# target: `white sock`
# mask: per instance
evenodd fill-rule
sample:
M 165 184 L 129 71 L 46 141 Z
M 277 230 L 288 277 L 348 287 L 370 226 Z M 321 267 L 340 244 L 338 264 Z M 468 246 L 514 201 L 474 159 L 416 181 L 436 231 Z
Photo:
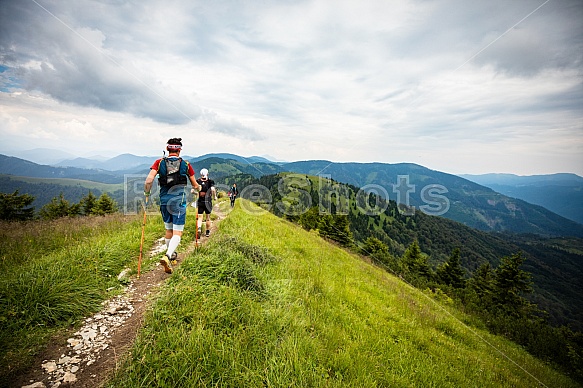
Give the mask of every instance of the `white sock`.
M 170 258 L 180 243 L 181 239 L 181 236 L 177 235 L 175 235 L 170 239 L 167 252 L 167 254 Z
M 165 238 L 165 242 L 168 249 L 169 244 L 171 239 L 167 238 Z

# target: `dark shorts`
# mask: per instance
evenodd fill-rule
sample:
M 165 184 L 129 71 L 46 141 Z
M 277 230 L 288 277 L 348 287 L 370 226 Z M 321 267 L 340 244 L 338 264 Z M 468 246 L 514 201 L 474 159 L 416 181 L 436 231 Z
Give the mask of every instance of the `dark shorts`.
M 212 206 L 213 208 L 212 202 L 211 200 L 207 200 L 203 199 L 204 200 L 199 200 L 197 203 L 198 214 L 210 214 L 212 211 Z

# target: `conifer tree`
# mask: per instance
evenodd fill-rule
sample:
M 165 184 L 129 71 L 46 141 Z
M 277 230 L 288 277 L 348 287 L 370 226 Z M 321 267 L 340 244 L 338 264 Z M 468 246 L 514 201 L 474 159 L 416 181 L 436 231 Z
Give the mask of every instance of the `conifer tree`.
M 106 193 L 102 193 L 97 201 L 95 206 L 92 210 L 92 214 L 97 215 L 101 215 L 112 214 L 117 211 L 117 205 L 113 199 Z
M 428 256 L 422 253 L 417 240 L 414 240 L 405 251 L 401 259 L 401 269 L 405 275 L 409 275 L 413 278 L 421 277 L 429 280 L 432 276 L 428 261 Z
M 527 316 L 532 309 L 532 304 L 522 296 L 533 292 L 531 274 L 518 268 L 524 263 L 525 259 L 520 252 L 515 254 L 502 258 L 500 264 L 494 272 L 494 303 L 500 308 L 510 314 L 517 316 Z
M 372 256 L 380 254 L 388 254 L 389 252 L 387 245 L 382 242 L 382 241 L 375 237 L 370 237 L 365 240 L 364 245 L 362 249 L 365 254 L 369 256 Z
M 331 239 L 338 242 L 344 246 L 349 246 L 353 244 L 353 236 L 350 230 L 348 217 L 345 215 L 335 215 L 331 217 L 331 226 L 329 236 Z
M 319 221 L 320 221 L 319 208 L 317 207 L 311 207 L 308 211 L 304 212 L 299 218 L 298 222 L 303 228 L 307 230 L 318 229 Z
M 43 206 L 38 214 L 44 219 L 55 219 L 71 215 L 71 206 L 69 202 L 64 197 L 63 193 L 61 192 L 58 198 L 54 196 L 51 202 Z M 73 213 L 75 213 L 75 209 L 73 209 Z
M 376 261 L 389 266 L 393 272 L 396 270 L 395 265 L 395 261 L 389 251 L 389 247 L 379 239 L 375 237 L 369 237 L 365 242 L 362 248 L 363 253 L 371 258 Z
M 34 207 L 28 207 L 31 205 L 35 198 L 28 194 L 19 195 L 19 191 L 17 190 L 11 194 L 0 193 L 0 220 L 18 221 L 29 220 L 34 217 Z
M 86 196 L 81 199 L 80 204 L 82 214 L 87 215 L 93 214 L 92 213 L 94 208 L 96 207 L 97 203 L 97 199 L 94 194 L 90 191 L 89 192 Z
M 437 275 L 440 281 L 455 288 L 463 288 L 465 285 L 464 273 L 463 269 L 461 265 L 460 254 L 460 249 L 456 248 L 448 259 L 443 265 L 439 267 L 437 271 Z
M 481 265 L 474 273 L 472 277 L 469 281 L 469 288 L 474 292 L 477 297 L 479 305 L 485 308 L 489 307 L 491 305 L 494 292 L 494 272 L 488 262 Z

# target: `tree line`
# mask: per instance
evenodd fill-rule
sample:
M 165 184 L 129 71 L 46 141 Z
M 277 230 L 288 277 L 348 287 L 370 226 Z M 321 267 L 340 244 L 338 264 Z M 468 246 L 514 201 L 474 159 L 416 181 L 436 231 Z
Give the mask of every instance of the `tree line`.
M 98 198 L 90 191 L 77 203 L 72 203 L 65 199 L 62 192 L 41 208 L 37 214 L 32 204 L 36 197 L 29 194 L 20 194 L 17 189 L 14 193 L 0 193 L 0 219 L 10 221 L 24 221 L 39 218 L 47 220 L 65 217 L 113 214 L 118 211 L 118 204 L 106 193 L 102 193 Z

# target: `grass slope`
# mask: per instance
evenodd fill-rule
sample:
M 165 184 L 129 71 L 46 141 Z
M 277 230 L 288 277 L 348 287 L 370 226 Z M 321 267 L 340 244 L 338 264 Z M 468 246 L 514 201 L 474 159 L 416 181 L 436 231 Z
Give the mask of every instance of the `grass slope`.
M 387 386 L 412 387 L 531 387 L 539 385 L 558 387 L 578 386 L 574 382 L 529 355 L 517 346 L 484 330 L 462 324 L 472 320 L 455 311 L 445 302 L 439 303 L 380 269 L 304 230 L 240 200 L 235 209 L 220 225 L 220 230 L 205 247 L 197 250 L 183 262 L 163 288 L 147 318 L 133 350 L 110 383 L 110 387 L 231 386 L 364 387 Z
M 34 355 L 58 333 L 80 323 L 82 319 L 99 310 L 103 301 L 120 292 L 128 278 L 120 280 L 116 277 L 128 265 L 135 273 L 141 235 L 142 221 L 141 217 L 116 214 L 103 217 L 64 218 L 53 221 L 33 221 L 21 223 L 0 222 L 0 386 L 5 386 L 11 378 L 29 367 Z M 146 227 L 144 248 L 146 252 L 160 233 L 160 217 L 149 217 Z M 143 268 L 154 265 L 146 256 Z

